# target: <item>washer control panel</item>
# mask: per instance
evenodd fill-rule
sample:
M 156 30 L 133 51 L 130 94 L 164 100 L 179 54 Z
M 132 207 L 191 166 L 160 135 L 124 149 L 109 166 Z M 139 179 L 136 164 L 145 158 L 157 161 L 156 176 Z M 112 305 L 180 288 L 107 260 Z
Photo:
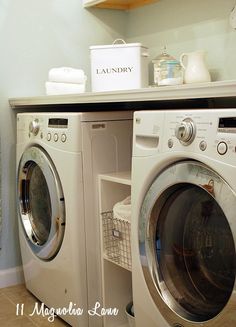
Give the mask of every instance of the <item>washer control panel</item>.
M 203 109 L 181 110 L 151 110 L 137 111 L 134 115 L 133 148 L 133 156 L 152 156 L 161 153 L 170 153 L 175 156 L 183 158 L 201 156 L 209 157 L 215 160 L 224 162 L 236 166 L 236 108 L 228 109 L 223 109 Z
M 200 153 L 203 155 L 210 156 L 218 160 L 223 160 L 235 164 L 236 160 L 236 109 L 205 109 L 207 110 L 166 111 L 165 116 L 163 132 L 163 138 L 165 143 L 163 146 L 163 151 L 186 151 L 196 153 Z

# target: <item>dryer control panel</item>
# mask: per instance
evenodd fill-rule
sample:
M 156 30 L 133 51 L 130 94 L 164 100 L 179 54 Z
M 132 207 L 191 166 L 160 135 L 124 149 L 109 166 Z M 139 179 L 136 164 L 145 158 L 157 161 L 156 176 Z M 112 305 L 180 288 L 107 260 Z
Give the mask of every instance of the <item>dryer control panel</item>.
M 67 141 L 68 119 L 69 118 L 61 118 L 58 117 L 54 118 L 49 118 L 48 121 L 48 129 L 49 129 L 47 133 L 47 141 L 52 141 L 56 142 L 60 141 L 64 143 L 65 142 Z
M 23 113 L 17 115 L 17 142 L 20 143 L 42 143 L 42 146 L 46 145 L 66 151 L 78 152 L 82 151 L 81 138 L 81 128 L 80 113 L 32 113 Z

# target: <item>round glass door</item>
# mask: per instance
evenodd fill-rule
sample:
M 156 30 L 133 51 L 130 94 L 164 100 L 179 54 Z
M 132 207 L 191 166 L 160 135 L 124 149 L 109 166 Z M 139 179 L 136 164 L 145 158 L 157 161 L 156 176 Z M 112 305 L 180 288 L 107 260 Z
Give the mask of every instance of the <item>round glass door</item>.
M 234 193 L 226 183 L 215 173 L 197 162 L 182 162 L 170 167 L 161 174 L 152 185 L 146 196 L 142 206 L 140 218 L 140 254 L 145 254 L 146 260 L 143 266 L 144 275 L 148 283 L 151 294 L 156 303 L 160 297 L 172 311 L 189 322 L 207 322 L 221 314 L 232 296 L 234 290 L 236 266 L 235 243 L 235 227 L 236 198 Z
M 58 253 L 63 239 L 65 226 L 65 221 L 64 198 L 59 178 L 53 164 L 45 151 L 38 147 L 31 147 L 25 151 L 21 158 L 18 171 L 18 189 L 19 211 L 23 228 L 29 244 L 33 252 L 40 258 L 46 260 L 50 260 Z

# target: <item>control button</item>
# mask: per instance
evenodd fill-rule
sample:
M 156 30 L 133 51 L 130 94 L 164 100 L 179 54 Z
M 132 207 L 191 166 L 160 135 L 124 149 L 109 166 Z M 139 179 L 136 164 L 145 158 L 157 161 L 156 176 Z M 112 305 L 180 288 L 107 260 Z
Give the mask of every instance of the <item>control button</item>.
M 51 139 L 51 133 L 48 133 L 47 136 L 47 141 L 50 141 Z
M 54 141 L 57 142 L 59 138 L 59 137 L 57 133 L 55 133 L 54 136 Z
M 217 150 L 220 155 L 223 155 L 227 152 L 228 148 L 227 144 L 224 142 L 220 142 L 217 146 Z
M 40 133 L 40 138 L 43 139 L 43 132 Z
M 65 142 L 67 138 L 66 134 L 63 133 L 61 136 L 61 141 L 64 142 Z
M 168 142 L 168 147 L 171 148 L 172 148 L 174 143 L 172 139 L 169 139 Z
M 207 147 L 207 143 L 205 141 L 201 141 L 199 145 L 200 150 L 205 151 Z
M 40 128 L 39 121 L 38 119 L 34 119 L 34 120 L 30 122 L 29 127 L 29 132 L 36 136 L 38 133 Z
M 192 143 L 195 137 L 196 132 L 196 128 L 194 123 L 191 118 L 187 118 L 177 125 L 175 129 L 175 134 L 176 138 L 180 141 L 180 143 L 184 145 L 188 145 Z

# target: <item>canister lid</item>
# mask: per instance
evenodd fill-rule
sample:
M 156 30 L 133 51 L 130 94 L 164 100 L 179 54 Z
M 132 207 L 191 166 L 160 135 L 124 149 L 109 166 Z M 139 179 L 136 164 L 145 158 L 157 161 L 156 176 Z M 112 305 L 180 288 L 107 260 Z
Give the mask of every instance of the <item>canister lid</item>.
M 140 43 L 124 43 L 120 44 L 116 44 L 102 45 L 90 46 L 89 49 L 92 50 L 97 49 L 95 50 L 101 49 L 105 49 L 120 48 L 135 47 L 139 47 L 146 48 L 146 49 L 148 48 L 144 46 Z
M 170 64 L 175 65 L 180 65 L 180 62 L 178 60 L 174 59 L 170 60 L 165 60 L 160 62 L 160 65 L 168 64 L 172 65 Z
M 155 63 L 160 64 L 160 62 L 164 61 L 168 61 L 166 60 L 171 61 L 176 60 L 173 56 L 169 55 L 166 51 L 166 46 L 163 46 L 162 49 L 162 53 L 160 54 L 152 60 L 152 63 Z

